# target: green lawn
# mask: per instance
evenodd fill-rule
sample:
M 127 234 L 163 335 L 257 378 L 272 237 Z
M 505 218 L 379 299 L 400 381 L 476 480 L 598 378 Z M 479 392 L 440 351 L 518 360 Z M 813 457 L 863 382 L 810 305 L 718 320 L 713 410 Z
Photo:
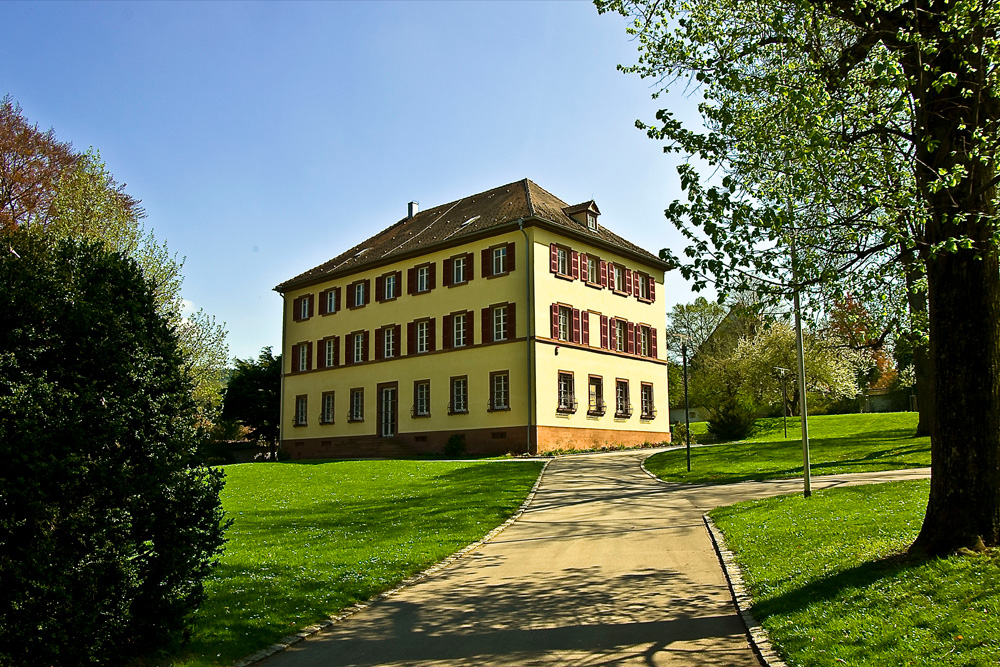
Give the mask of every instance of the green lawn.
M 188 667 L 227 665 L 305 626 L 324 619 L 355 602 L 365 600 L 477 540 L 509 517 L 520 505 L 538 477 L 540 462 L 343 461 L 335 462 L 236 465 L 226 467 L 227 479 L 222 501 L 228 516 L 236 520 L 226 535 L 229 541 L 220 565 L 207 584 L 208 600 L 198 614 L 188 652 L 170 664 Z
M 1000 551 L 917 561 L 902 555 L 920 529 L 930 484 L 923 480 L 818 491 L 810 498 L 788 496 L 737 504 L 710 512 L 736 556 L 754 601 L 753 612 L 791 666 L 843 665 L 947 665 L 990 666 L 1000 664 Z
M 928 437 L 913 438 L 917 422 L 917 413 L 882 413 L 816 416 L 809 418 L 811 474 L 818 475 L 866 472 L 930 466 L 930 441 Z M 757 433 L 747 441 L 692 447 L 690 474 L 686 470 L 686 455 L 684 449 L 658 453 L 645 461 L 648 470 L 662 479 L 670 481 L 700 483 L 728 483 L 752 480 L 788 478 L 802 475 L 801 431 L 798 418 L 788 418 L 788 439 L 784 436 L 781 417 L 760 420 Z M 698 431 L 692 424 L 692 432 L 697 435 Z

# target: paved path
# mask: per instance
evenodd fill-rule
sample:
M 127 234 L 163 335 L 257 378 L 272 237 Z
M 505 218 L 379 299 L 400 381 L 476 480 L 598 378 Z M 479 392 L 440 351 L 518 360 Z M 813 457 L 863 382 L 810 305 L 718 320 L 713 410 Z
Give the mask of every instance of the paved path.
M 701 515 L 713 507 L 744 499 L 801 491 L 801 480 L 714 486 L 662 484 L 641 471 L 639 462 L 651 453 L 644 451 L 562 457 L 549 464 L 534 500 L 522 517 L 491 541 L 445 569 L 265 661 L 265 667 L 309 667 L 407 665 L 615 665 L 756 666 Z M 926 476 L 926 470 L 861 476 L 813 477 L 813 489 L 869 481 Z

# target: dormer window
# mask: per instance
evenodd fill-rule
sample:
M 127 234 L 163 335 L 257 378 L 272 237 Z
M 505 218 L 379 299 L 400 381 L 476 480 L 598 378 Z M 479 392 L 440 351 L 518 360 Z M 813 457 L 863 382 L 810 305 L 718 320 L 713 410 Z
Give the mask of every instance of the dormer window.
M 594 201 L 592 200 L 586 202 L 564 208 L 563 211 L 566 215 L 581 225 L 585 225 L 591 231 L 598 231 L 597 218 L 601 213 Z
M 591 212 L 587 212 L 587 225 L 590 230 L 597 231 L 597 216 Z

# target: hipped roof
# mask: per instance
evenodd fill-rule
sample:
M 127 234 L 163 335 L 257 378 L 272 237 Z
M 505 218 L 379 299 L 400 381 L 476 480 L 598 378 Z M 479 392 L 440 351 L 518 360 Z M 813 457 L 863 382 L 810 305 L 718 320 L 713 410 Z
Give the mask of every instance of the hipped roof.
M 419 212 L 412 217 L 405 218 L 330 260 L 276 286 L 275 291 L 283 292 L 336 277 L 351 274 L 374 265 L 384 264 L 432 251 L 437 247 L 456 245 L 484 236 L 509 231 L 501 228 L 507 225 L 514 226 L 519 220 L 525 224 L 543 224 L 601 247 L 609 248 L 661 269 L 668 266 L 659 258 L 599 225 L 595 231 L 567 215 L 584 205 L 570 206 L 528 179 L 524 179 Z

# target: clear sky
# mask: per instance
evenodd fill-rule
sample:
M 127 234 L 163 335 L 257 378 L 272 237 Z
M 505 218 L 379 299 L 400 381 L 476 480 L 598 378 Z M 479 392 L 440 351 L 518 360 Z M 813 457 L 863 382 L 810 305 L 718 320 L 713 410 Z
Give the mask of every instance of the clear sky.
M 273 286 L 323 262 L 405 216 L 407 201 L 416 200 L 423 209 L 527 177 L 570 204 L 595 199 L 603 225 L 655 254 L 663 247 L 682 249 L 681 237 L 662 217 L 667 204 L 680 196 L 675 157 L 634 127 L 635 119 L 653 120 L 656 109 L 666 105 L 692 119 L 696 102 L 678 95 L 651 101 L 651 83 L 616 71 L 616 64 L 635 62 L 637 52 L 621 17 L 598 14 L 590 1 L 502 2 L 2 2 L 6 55 L 0 63 L 0 96 L 10 93 L 28 119 L 80 150 L 97 147 L 112 173 L 147 209 L 147 225 L 185 261 L 183 297 L 227 324 L 231 355 L 254 358 L 264 345 L 280 348 L 281 300 Z M 665 308 L 695 299 L 681 276 L 667 274 Z

